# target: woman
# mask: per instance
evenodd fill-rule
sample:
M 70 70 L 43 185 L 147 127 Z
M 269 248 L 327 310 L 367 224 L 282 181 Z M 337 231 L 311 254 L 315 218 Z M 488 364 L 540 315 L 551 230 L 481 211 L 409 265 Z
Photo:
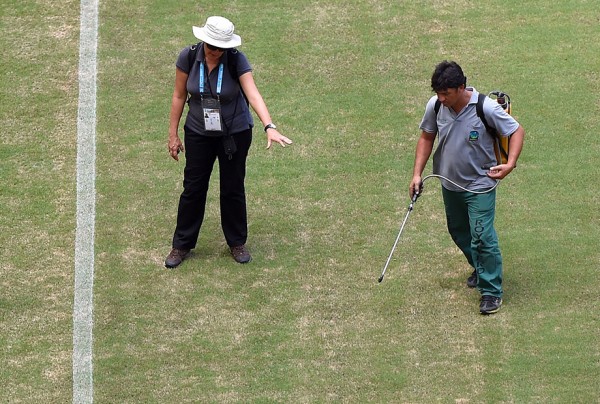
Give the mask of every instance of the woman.
M 191 249 L 195 248 L 203 219 L 210 176 L 215 160 L 219 161 L 221 225 L 233 258 L 239 263 L 248 263 L 251 257 L 246 247 L 247 233 L 247 219 L 244 184 L 246 160 L 251 143 L 253 122 L 248 106 L 252 107 L 263 124 L 267 137 L 267 149 L 274 141 L 285 147 L 293 142 L 278 132 L 254 81 L 251 67 L 245 55 L 233 48 L 241 45 L 241 38 L 234 33 L 234 25 L 227 19 L 216 15 L 208 18 L 204 27 L 193 27 L 193 34 L 202 41 L 197 45 L 182 49 L 176 64 L 176 78 L 171 107 L 168 148 L 172 158 L 178 161 L 180 152 L 186 152 L 183 189 L 179 202 L 177 223 L 172 242 L 172 249 L 165 261 L 166 268 L 176 268 L 189 254 Z M 185 148 L 177 132 L 186 100 L 189 105 L 189 109 L 184 127 Z

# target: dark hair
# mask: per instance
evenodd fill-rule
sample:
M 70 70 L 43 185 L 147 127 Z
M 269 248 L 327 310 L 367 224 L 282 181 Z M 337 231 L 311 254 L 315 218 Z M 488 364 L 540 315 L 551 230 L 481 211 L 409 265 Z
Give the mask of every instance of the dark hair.
M 456 62 L 444 60 L 436 66 L 431 79 L 431 87 L 434 92 L 439 92 L 447 90 L 449 88 L 458 88 L 462 85 L 466 85 L 466 79 L 460 66 Z

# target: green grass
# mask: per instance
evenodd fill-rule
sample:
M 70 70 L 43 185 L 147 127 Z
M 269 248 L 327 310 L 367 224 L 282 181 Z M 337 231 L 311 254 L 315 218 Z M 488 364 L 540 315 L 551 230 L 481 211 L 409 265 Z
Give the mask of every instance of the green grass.
M 600 68 L 596 4 L 590 1 L 471 2 L 395 1 L 259 1 L 211 2 L 134 0 L 128 2 L 100 1 L 97 155 L 97 198 L 94 309 L 94 390 L 96 402 L 389 402 L 528 403 L 599 402 L 597 376 L 600 370 L 599 290 L 598 147 Z M 0 209 L 0 402 L 66 402 L 72 400 L 71 370 L 79 2 L 11 1 L 0 6 L 1 71 Z M 180 49 L 195 41 L 190 29 L 215 13 L 233 20 L 275 123 L 295 142 L 291 147 L 267 149 L 263 133 L 257 129 L 248 164 L 247 191 L 252 263 L 241 267 L 230 258 L 219 224 L 217 169 L 214 174 L 204 226 L 194 255 L 174 272 L 161 267 L 170 247 L 184 165 L 168 158 L 166 144 L 175 60 Z M 478 294 L 463 285 L 470 271 L 446 232 L 438 182 L 431 180 L 416 205 L 382 284 L 376 283 L 408 206 L 407 193 L 419 123 L 430 92 L 429 81 L 434 65 L 442 59 L 456 59 L 479 91 L 502 89 L 513 97 L 513 113 L 526 129 L 526 144 L 517 168 L 499 187 L 497 224 L 505 265 L 505 304 L 500 313 L 486 318 L 478 314 Z

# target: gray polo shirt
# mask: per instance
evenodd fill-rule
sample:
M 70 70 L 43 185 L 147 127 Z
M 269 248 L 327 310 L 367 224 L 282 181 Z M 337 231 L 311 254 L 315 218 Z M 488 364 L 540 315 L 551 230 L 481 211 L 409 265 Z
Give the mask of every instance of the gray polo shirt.
M 430 97 L 419 129 L 438 137 L 438 144 L 433 157 L 433 173 L 444 176 L 466 188 L 474 191 L 489 188 L 495 185 L 495 180 L 486 175 L 490 167 L 497 165 L 494 149 L 494 136 L 488 133 L 481 119 L 477 116 L 476 107 L 479 93 L 473 88 L 467 88 L 473 92 L 467 106 L 457 114 L 453 110 L 442 105 L 436 117 L 434 108 L 437 96 Z M 497 130 L 501 136 L 508 136 L 514 133 L 519 127 L 519 123 L 511 116 L 494 100 L 486 97 L 483 107 L 484 114 L 489 125 Z M 447 189 L 453 191 L 464 191 L 446 181 L 442 180 L 442 185 Z
M 224 132 L 214 132 L 205 130 L 199 83 L 200 62 L 204 62 L 204 50 L 202 46 L 197 50 L 196 59 L 190 67 L 188 57 L 191 47 L 187 47 L 180 52 L 176 65 L 180 70 L 188 74 L 187 91 L 190 96 L 188 100 L 189 109 L 185 124 L 186 133 L 191 132 L 209 136 L 220 136 L 224 134 L 233 134 L 247 130 L 253 126 L 253 119 L 246 101 L 241 93 L 239 81 L 231 77 L 228 66 L 229 51 L 224 52 L 220 62 L 224 64 L 222 87 L 220 94 L 221 113 L 224 124 Z M 212 70 L 209 76 L 206 65 L 204 65 L 205 73 L 204 96 L 216 98 L 219 67 Z M 243 52 L 237 51 L 237 62 L 236 66 L 238 77 L 243 74 L 252 71 L 251 65 Z

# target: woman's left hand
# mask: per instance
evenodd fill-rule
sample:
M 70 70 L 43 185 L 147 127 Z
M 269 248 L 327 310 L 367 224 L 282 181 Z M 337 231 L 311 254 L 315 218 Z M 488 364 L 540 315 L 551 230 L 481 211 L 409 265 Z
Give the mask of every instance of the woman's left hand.
M 280 144 L 282 147 L 286 147 L 285 146 L 293 143 L 292 140 L 286 137 L 281 134 L 275 129 L 271 129 L 273 128 L 267 130 L 267 149 L 271 148 L 272 142 L 276 142 Z

